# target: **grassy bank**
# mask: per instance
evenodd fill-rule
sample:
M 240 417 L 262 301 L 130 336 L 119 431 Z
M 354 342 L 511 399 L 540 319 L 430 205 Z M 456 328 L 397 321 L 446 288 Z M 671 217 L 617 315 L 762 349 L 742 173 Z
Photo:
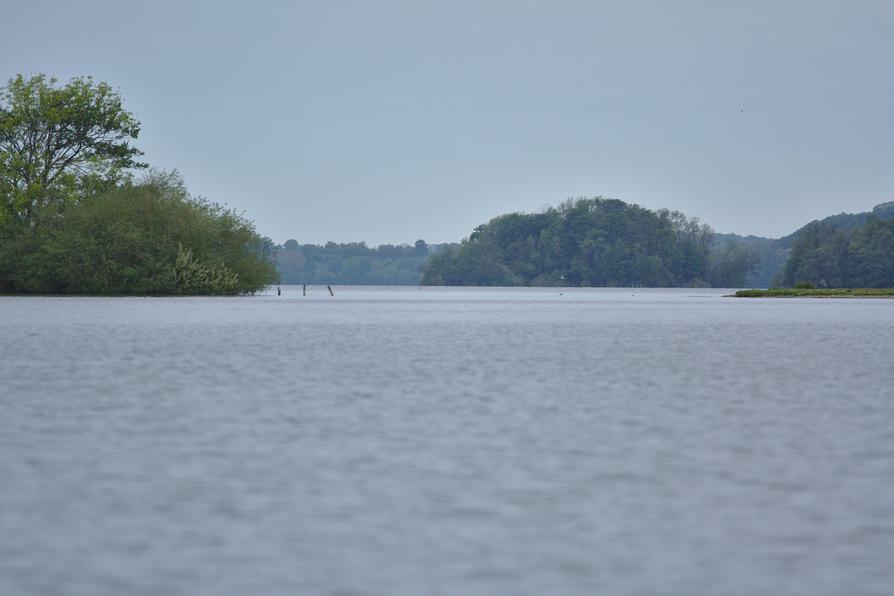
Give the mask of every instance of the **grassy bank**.
M 894 288 L 827 288 L 821 289 L 809 288 L 772 288 L 763 290 L 755 289 L 737 291 L 733 297 L 754 298 L 779 297 L 804 297 L 827 298 L 872 298 L 883 297 L 894 298 Z

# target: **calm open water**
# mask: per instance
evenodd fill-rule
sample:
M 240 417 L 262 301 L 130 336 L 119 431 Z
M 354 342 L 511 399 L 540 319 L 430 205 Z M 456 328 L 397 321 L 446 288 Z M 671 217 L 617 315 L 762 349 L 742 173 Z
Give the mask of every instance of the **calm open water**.
M 754 595 L 891 595 L 894 581 L 894 300 L 723 299 L 717 290 L 578 290 L 335 288 L 335 298 L 315 286 L 306 299 L 292 286 L 284 294 L 237 298 L 0 298 L 0 594 L 7 595 L 526 595 Z

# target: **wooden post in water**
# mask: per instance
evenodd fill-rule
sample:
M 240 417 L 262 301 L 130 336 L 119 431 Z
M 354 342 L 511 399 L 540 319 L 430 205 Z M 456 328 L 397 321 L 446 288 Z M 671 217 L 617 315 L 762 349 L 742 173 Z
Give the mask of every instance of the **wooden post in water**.
M 330 294 L 330 296 L 334 297 L 334 293 L 332 289 L 331 285 L 327 285 L 327 288 Z
M 306 296 L 306 292 L 307 286 L 305 283 L 303 286 L 303 296 Z

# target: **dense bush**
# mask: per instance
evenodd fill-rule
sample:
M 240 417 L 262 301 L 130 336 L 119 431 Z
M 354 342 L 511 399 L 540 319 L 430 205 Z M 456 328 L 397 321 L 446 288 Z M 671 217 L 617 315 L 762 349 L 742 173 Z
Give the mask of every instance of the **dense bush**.
M 32 223 L 6 227 L 4 249 L 0 249 L 0 277 L 4 278 L 7 291 L 74 294 L 234 294 L 254 292 L 275 281 L 276 273 L 272 260 L 272 243 L 257 234 L 252 224 L 240 215 L 211 202 L 191 197 L 177 175 L 153 173 L 139 184 L 126 183 L 106 193 L 87 197 L 60 210 L 49 209 L 36 213 Z

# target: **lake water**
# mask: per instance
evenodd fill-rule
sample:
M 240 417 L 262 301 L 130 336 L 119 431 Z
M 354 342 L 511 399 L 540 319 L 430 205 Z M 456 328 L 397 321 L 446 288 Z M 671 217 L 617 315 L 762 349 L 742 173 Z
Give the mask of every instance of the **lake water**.
M 624 290 L 335 288 L 334 299 L 322 288 L 283 287 L 284 293 L 241 298 L 0 298 L 0 594 L 7 595 L 422 595 L 754 595 L 890 595 L 894 587 L 894 300 L 729 299 L 716 290 Z

